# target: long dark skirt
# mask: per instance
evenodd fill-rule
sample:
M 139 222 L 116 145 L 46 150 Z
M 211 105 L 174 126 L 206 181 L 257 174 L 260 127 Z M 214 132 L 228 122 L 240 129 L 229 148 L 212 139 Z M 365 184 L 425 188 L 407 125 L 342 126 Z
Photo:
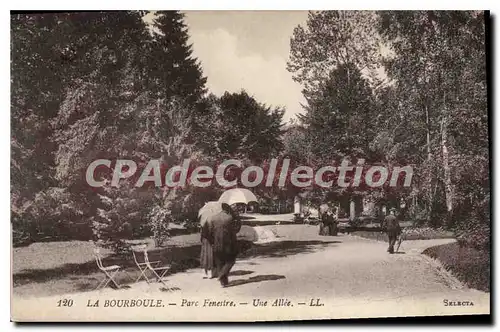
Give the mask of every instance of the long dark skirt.
M 330 229 L 329 225 L 326 224 L 322 222 L 320 222 L 319 225 L 319 235 L 323 236 L 327 236 L 330 235 Z
M 337 223 L 332 223 L 329 227 L 329 231 L 330 231 L 329 235 L 333 236 L 337 236 L 338 234 L 338 227 Z
M 231 269 L 235 263 L 239 248 L 236 233 L 230 226 L 230 224 L 224 224 L 215 226 L 214 233 L 214 237 L 213 250 L 215 270 L 216 270 L 218 278 L 222 286 L 227 286 L 229 282 L 228 277 Z
M 215 265 L 218 273 L 218 277 L 220 282 L 222 286 L 227 286 L 229 282 L 228 279 L 229 274 L 231 269 L 234 265 L 236 260 L 236 254 L 226 255 L 228 254 L 222 253 L 215 253 L 214 256 L 215 260 Z
M 203 268 L 206 274 L 209 271 L 211 271 L 211 277 L 215 277 L 217 276 L 217 272 L 215 268 L 214 260 L 213 251 L 212 245 L 210 243 L 207 238 L 202 238 L 201 245 L 200 263 L 202 270 Z

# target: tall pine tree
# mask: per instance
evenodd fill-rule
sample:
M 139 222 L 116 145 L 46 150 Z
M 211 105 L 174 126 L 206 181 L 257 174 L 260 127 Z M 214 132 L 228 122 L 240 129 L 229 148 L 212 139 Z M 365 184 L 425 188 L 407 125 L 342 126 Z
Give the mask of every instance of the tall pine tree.
M 173 96 L 180 97 L 187 106 L 193 106 L 200 102 L 206 93 L 206 79 L 203 75 L 201 66 L 196 58 L 192 56 L 193 51 L 192 46 L 188 42 L 189 37 L 187 25 L 184 22 L 184 15 L 178 11 L 158 11 L 153 22 L 153 38 L 150 48 L 148 63 L 148 75 L 151 81 L 151 89 L 161 98 L 169 98 Z

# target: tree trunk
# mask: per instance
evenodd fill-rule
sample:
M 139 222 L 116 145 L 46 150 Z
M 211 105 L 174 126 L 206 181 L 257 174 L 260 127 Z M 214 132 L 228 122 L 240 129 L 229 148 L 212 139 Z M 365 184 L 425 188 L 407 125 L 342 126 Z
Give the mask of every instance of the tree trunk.
M 449 222 L 449 217 L 451 216 L 453 208 L 453 191 L 451 179 L 451 172 L 449 164 L 449 153 L 447 143 L 447 118 L 448 117 L 444 116 L 441 122 L 441 142 L 442 160 L 444 172 L 445 196 L 447 210 L 448 216 L 447 222 Z
M 430 135 L 430 123 L 428 107 L 426 106 L 425 105 L 426 124 L 426 134 L 427 152 L 427 160 L 430 161 L 432 160 L 431 144 Z
M 426 127 L 426 132 L 427 154 L 427 163 L 429 168 L 428 170 L 428 174 L 426 187 L 427 195 L 427 202 L 426 207 L 427 213 L 426 214 L 427 223 L 429 223 L 431 215 L 434 197 L 432 189 L 432 175 L 431 168 L 432 154 L 431 145 L 430 124 L 430 120 L 428 107 L 429 106 L 425 105 Z
M 355 219 L 356 216 L 355 203 L 354 199 L 351 198 L 350 201 L 350 209 L 349 218 L 351 221 Z
M 302 214 L 301 213 L 301 205 L 300 198 L 297 194 L 294 198 L 294 213 Z

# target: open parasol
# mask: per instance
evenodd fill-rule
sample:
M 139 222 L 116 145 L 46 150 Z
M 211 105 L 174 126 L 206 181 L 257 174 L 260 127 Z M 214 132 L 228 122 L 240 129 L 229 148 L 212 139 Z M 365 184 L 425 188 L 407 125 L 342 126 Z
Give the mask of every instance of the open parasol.
M 221 202 L 215 201 L 210 201 L 212 202 L 208 202 L 199 210 L 198 215 L 200 219 L 200 225 L 203 226 L 208 219 L 217 214 L 223 211 Z
M 247 204 L 251 202 L 257 202 L 257 198 L 256 197 L 250 190 L 242 188 L 236 188 L 225 191 L 220 197 L 219 200 L 220 203 L 226 203 L 229 205 L 235 204 L 236 203 L 240 203 Z

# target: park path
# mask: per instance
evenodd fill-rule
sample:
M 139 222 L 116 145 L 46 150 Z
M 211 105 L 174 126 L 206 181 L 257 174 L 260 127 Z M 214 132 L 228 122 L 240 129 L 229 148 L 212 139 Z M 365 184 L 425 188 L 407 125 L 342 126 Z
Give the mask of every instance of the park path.
M 233 267 L 230 286 L 222 289 L 216 280 L 206 279 L 202 271 L 195 269 L 169 276 L 166 281 L 166 288 L 157 284 L 137 283 L 128 289 L 115 291 L 111 289 L 60 296 L 37 298 L 13 298 L 13 318 L 27 318 L 34 313 L 39 317 L 56 317 L 68 320 L 86 319 L 91 320 L 205 320 L 322 319 L 358 317 L 379 317 L 489 313 L 489 293 L 469 289 L 454 278 L 436 262 L 420 253 L 427 247 L 454 241 L 447 239 L 403 242 L 399 254 L 388 255 L 385 243 L 348 235 L 333 237 L 316 237 L 314 227 L 293 230 L 273 243 L 273 250 L 262 250 L 242 256 Z M 101 308 L 105 299 L 140 299 L 144 298 L 162 299 L 164 307 L 156 308 Z M 203 307 L 205 303 L 224 300 L 234 301 L 235 307 Z M 60 298 L 71 298 L 74 303 L 72 308 L 55 307 Z M 464 301 L 472 302 L 474 306 L 445 306 L 445 299 L 449 302 Z M 290 301 L 291 307 L 271 307 L 275 299 L 282 299 L 282 305 Z M 99 299 L 101 303 L 99 308 L 87 307 L 87 303 Z M 296 241 L 297 237 L 304 238 L 303 232 L 310 232 L 308 241 Z

